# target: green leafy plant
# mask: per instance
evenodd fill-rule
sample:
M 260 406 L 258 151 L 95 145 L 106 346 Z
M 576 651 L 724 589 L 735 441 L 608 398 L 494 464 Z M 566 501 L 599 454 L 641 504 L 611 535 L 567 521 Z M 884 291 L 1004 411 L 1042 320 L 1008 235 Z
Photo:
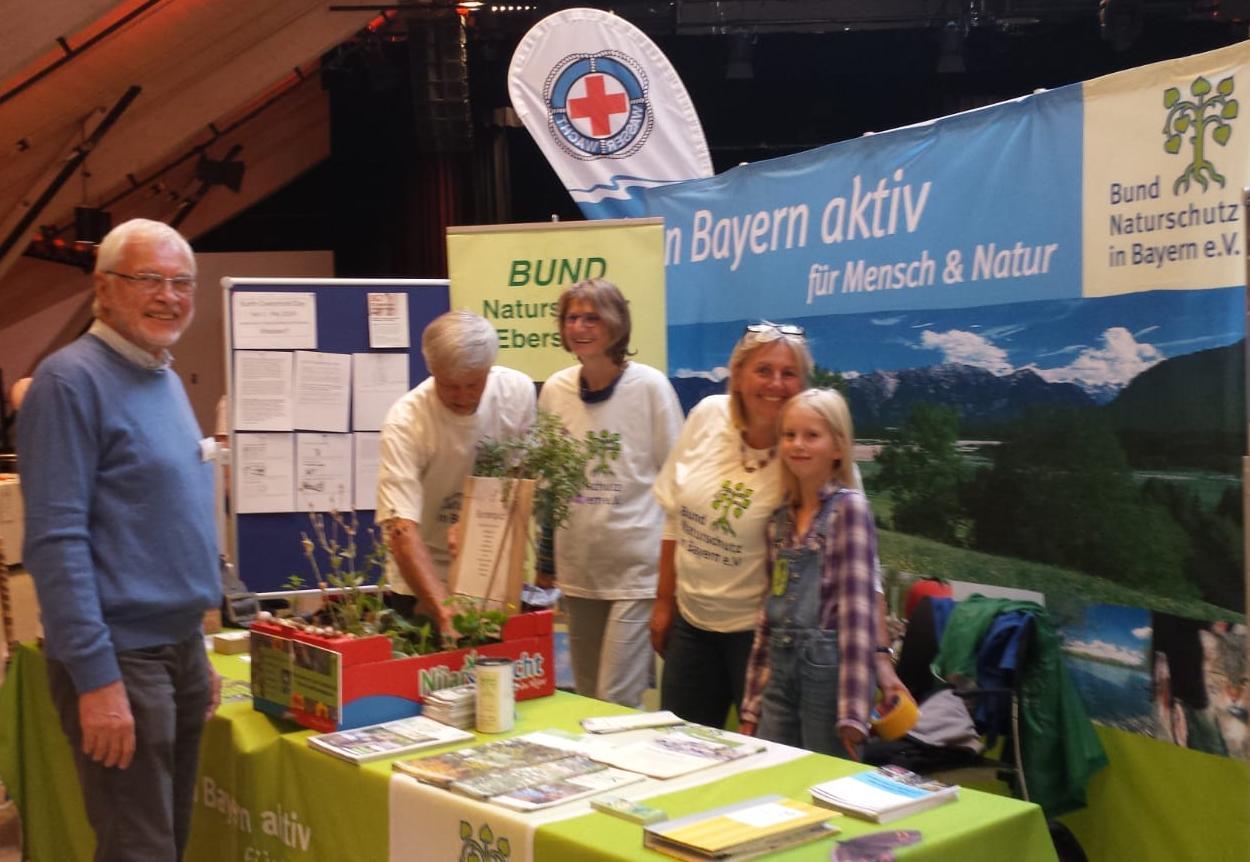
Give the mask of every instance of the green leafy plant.
M 554 529 L 562 526 L 568 519 L 570 501 L 587 485 L 586 466 L 592 454 L 585 442 L 572 436 L 555 413 L 539 409 L 536 421 L 525 434 L 501 440 L 486 439 L 480 443 L 473 471 L 474 476 L 513 479 L 531 479 L 535 481 L 533 519 L 540 524 L 550 524 Z
M 485 609 L 468 596 L 451 596 L 444 604 L 454 609 L 452 623 L 459 637 L 456 645 L 460 647 L 475 646 L 500 640 L 502 628 L 508 617 L 507 613 L 500 609 Z
M 352 634 L 370 634 L 374 632 L 376 616 L 383 606 L 375 589 L 384 575 L 388 551 L 375 527 L 362 531 L 356 513 L 332 511 L 328 514 L 309 512 L 311 534 L 301 531 L 301 547 L 323 596 L 323 607 L 333 628 Z M 297 575 L 291 575 L 285 586 L 290 589 L 303 588 L 304 580 Z M 328 568 L 323 568 L 318 558 L 318 549 L 325 558 Z
M 440 650 L 429 623 L 413 624 L 384 605 L 376 588 L 380 587 L 385 574 L 388 550 L 376 527 L 361 530 L 356 513 L 332 511 L 327 514 L 309 513 L 311 534 L 301 531 L 301 547 L 322 593 L 322 608 L 317 616 L 321 625 L 327 625 L 338 631 L 356 636 L 385 635 L 391 640 L 393 652 L 409 655 L 426 654 Z M 293 574 L 286 580 L 285 588 L 293 590 L 305 588 L 306 583 L 302 577 Z

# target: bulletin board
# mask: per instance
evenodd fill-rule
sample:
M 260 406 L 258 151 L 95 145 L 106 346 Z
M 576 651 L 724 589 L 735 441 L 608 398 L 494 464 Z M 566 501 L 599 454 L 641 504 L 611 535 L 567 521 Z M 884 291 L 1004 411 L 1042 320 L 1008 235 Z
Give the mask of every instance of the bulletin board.
M 342 364 L 354 370 L 364 354 L 372 364 L 378 355 L 397 354 L 406 357 L 406 363 L 395 360 L 391 368 L 406 367 L 405 392 L 429 375 L 420 350 L 420 337 L 427 323 L 450 308 L 446 279 L 341 279 L 223 278 L 228 419 L 231 451 L 231 525 L 238 575 L 252 592 L 279 591 L 293 574 L 302 577 L 306 586 L 315 586 L 315 578 L 301 546 L 301 532 L 310 533 L 309 508 L 295 505 L 295 498 L 313 499 L 315 494 L 304 495 L 307 461 L 296 461 L 307 440 L 324 439 L 338 452 L 345 443 L 348 459 L 356 459 L 356 437 L 375 433 L 375 427 L 356 429 L 356 390 L 349 375 L 345 430 L 330 432 L 314 427 L 298 427 L 310 411 L 296 407 L 288 418 L 281 417 L 280 394 L 267 401 L 267 391 L 278 389 L 277 378 L 257 381 L 257 361 L 263 350 L 276 369 L 290 365 L 297 370 L 350 355 Z M 355 490 L 341 487 L 332 507 L 341 511 L 355 509 L 362 530 L 373 526 L 373 508 L 355 506 Z M 372 343 L 394 341 L 406 325 L 408 347 L 374 347 Z M 284 473 L 293 481 L 291 506 L 280 501 Z M 255 456 L 270 441 L 279 458 L 267 461 Z M 393 298 L 375 304 L 374 328 L 370 324 L 371 293 Z M 336 387 L 315 385 L 303 389 L 320 398 Z M 280 492 L 267 501 L 255 488 L 277 487 Z M 377 482 L 354 474 L 350 465 L 347 472 L 356 483 Z M 267 414 L 276 416 L 270 430 L 260 431 Z M 332 508 L 323 502 L 310 510 L 324 512 Z M 272 326 L 259 316 L 266 313 L 273 315 Z M 254 506 L 277 508 L 271 511 L 252 511 Z M 296 381 L 292 378 L 289 398 L 294 398 Z M 281 456 L 289 444 L 290 462 Z

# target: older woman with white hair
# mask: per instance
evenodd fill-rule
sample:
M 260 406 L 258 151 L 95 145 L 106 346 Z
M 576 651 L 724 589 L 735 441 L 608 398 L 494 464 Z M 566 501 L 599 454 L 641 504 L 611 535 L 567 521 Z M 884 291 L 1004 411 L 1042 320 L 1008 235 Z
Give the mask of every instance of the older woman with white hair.
M 463 483 L 473 467 L 478 442 L 485 438 L 503 438 L 523 433 L 536 418 L 536 396 L 533 381 L 521 372 L 495 365 L 499 340 L 492 324 L 467 310 L 442 314 L 427 326 L 422 337 L 422 353 L 431 376 L 398 400 L 390 409 L 381 431 L 376 520 L 384 526 L 393 563 L 390 574 L 391 606 L 405 615 L 423 614 L 436 622 L 441 632 L 452 637 L 451 612 L 445 605 L 450 554 L 447 533 L 458 517 Z

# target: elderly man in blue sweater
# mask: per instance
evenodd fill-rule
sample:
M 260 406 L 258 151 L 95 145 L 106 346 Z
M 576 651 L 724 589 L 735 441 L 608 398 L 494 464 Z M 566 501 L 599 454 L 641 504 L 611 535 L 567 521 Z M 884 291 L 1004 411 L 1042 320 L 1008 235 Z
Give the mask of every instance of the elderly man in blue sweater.
M 86 334 L 41 362 L 23 405 L 18 428 L 19 464 L 27 518 L 24 561 L 33 576 L 42 608 L 50 688 L 74 751 L 87 814 L 98 838 L 96 860 L 177 861 L 187 843 L 201 730 L 218 703 L 219 681 L 207 662 L 201 631 L 202 614 L 220 601 L 210 442 L 204 440 L 168 352 L 192 320 L 196 288 L 194 259 L 187 241 L 167 224 L 136 219 L 116 227 L 101 243 L 93 276 L 95 321 Z

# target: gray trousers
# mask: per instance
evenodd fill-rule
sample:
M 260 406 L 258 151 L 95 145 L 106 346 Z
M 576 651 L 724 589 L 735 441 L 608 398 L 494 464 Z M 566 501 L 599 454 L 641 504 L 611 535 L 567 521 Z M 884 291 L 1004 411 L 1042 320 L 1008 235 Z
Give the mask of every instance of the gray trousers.
M 571 661 L 578 694 L 634 708 L 641 708 L 642 695 L 651 680 L 654 656 L 650 641 L 650 616 L 655 599 L 598 600 L 564 596 L 567 610 Z
M 136 752 L 128 769 L 107 768 L 83 754 L 77 692 L 65 667 L 57 661 L 47 661 L 51 693 L 73 751 L 87 816 L 97 839 L 95 862 L 179 862 L 187 843 L 193 804 L 200 739 L 211 694 L 209 670 L 202 636 L 197 635 L 180 643 L 117 653 L 117 657 L 135 723 Z

